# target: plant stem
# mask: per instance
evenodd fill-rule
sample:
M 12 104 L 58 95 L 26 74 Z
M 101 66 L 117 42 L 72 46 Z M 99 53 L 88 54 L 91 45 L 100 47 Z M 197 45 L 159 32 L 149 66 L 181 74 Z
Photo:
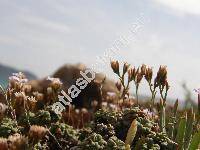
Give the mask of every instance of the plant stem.
M 54 135 L 48 130 L 49 135 L 54 139 L 60 150 L 61 149 L 63 148 L 61 146 Z
M 165 120 L 166 118 L 165 109 L 165 105 L 163 101 L 161 104 L 160 102 L 160 109 L 161 107 L 160 112 L 160 124 L 161 132 L 166 133 L 166 129 L 165 128 L 166 124 Z
M 136 95 L 137 105 L 139 105 L 138 90 L 139 86 L 139 84 L 137 84 L 136 87 Z

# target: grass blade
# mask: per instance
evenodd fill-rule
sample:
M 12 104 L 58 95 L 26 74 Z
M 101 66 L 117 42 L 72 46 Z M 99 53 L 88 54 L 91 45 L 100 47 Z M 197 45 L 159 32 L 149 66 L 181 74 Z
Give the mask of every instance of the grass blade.
M 194 120 L 194 116 L 193 109 L 191 109 L 188 114 L 187 117 L 186 129 L 185 133 L 185 137 L 184 142 L 185 140 L 184 145 L 185 149 L 187 149 L 190 142 L 192 136 L 193 126 Z
M 180 150 L 183 148 L 183 142 L 185 133 L 186 125 L 186 118 L 182 118 L 180 121 L 177 134 L 176 138 L 176 142 L 177 142 L 179 146 L 178 146 Z
M 192 139 L 188 150 L 194 150 L 198 149 L 198 148 L 200 144 L 200 131 L 196 132 L 198 133 L 195 133 Z
M 129 128 L 125 142 L 125 145 L 131 145 L 131 144 L 135 137 L 137 130 L 137 121 L 138 120 L 134 119 L 131 124 L 130 128 Z

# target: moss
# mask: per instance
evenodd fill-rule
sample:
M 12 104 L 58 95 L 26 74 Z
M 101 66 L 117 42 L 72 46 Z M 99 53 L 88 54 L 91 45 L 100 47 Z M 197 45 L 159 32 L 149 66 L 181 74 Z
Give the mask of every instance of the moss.
M 91 133 L 92 135 L 92 131 L 93 132 L 91 128 L 87 127 L 89 128 L 84 128 L 80 130 L 79 131 L 79 140 L 82 141 L 86 139 L 86 138 L 90 136 Z
M 120 118 L 120 113 L 112 111 L 100 110 L 95 113 L 94 122 L 97 123 L 109 124 L 114 125 L 117 123 L 119 116 Z
M 50 124 L 51 120 L 51 116 L 49 112 L 50 111 L 40 110 L 35 114 L 34 120 L 35 124 L 40 125 L 46 125 Z
M 18 132 L 18 130 L 17 123 L 13 120 L 9 118 L 3 118 L 2 122 L 1 120 L 0 129 L 0 137 L 5 137 L 6 138 L 10 135 Z
M 100 134 L 92 133 L 91 135 L 82 142 L 80 143 L 79 147 L 83 150 L 102 150 L 106 148 L 104 147 L 108 144 L 107 143 Z
M 105 148 L 107 150 L 125 150 L 125 143 L 117 138 L 116 136 L 111 136 L 113 137 L 110 137 Z
M 111 137 L 115 135 L 114 127 L 110 124 L 104 125 L 106 124 L 100 123 L 102 124 L 95 124 L 93 128 L 93 131 L 103 136 L 104 139 L 107 140 Z
M 77 145 L 78 143 L 78 134 L 77 129 L 76 131 L 73 127 L 63 123 L 55 123 L 57 124 L 52 124 L 50 130 L 50 131 L 58 140 L 58 141 L 64 149 L 68 149 L 72 147 Z M 49 147 L 55 147 L 55 143 L 53 142 L 56 142 L 52 139 L 50 140 L 50 144 L 51 146 Z
M 114 129 L 116 137 L 120 140 L 125 141 L 126 136 L 129 128 L 133 119 L 137 119 L 137 131 L 136 136 L 133 141 L 131 147 L 133 149 L 137 148 L 140 149 L 159 149 L 159 147 L 162 149 L 176 149 L 177 145 L 177 144 L 168 138 L 166 134 L 160 133 L 156 133 L 151 129 L 156 126 L 157 126 L 157 124 L 149 120 L 146 114 L 141 111 L 138 107 L 134 107 L 132 108 L 126 109 L 119 113 L 114 112 L 110 112 L 103 110 L 98 111 L 95 115 L 95 117 L 96 127 L 94 131 L 100 134 L 104 137 L 105 135 L 105 131 L 108 133 L 112 131 L 112 130 L 108 128 L 109 124 L 109 123 L 113 124 Z M 140 144 L 138 144 L 138 141 L 140 141 Z M 141 143 L 141 139 L 142 137 L 142 141 Z

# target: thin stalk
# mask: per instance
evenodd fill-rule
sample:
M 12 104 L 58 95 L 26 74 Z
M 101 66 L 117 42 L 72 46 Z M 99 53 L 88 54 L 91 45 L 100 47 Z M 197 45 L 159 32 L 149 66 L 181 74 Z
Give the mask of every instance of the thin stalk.
M 152 106 L 156 105 L 155 104 L 155 100 L 156 92 L 154 87 L 152 90 L 152 86 L 151 82 L 148 82 L 151 93 L 151 98 Z
M 163 105 L 162 104 L 161 109 L 160 119 L 160 123 L 161 131 L 164 133 L 166 133 L 165 124 L 166 126 L 165 119 L 166 115 L 165 112 L 165 106 Z
M 61 149 L 63 148 L 61 146 L 54 135 L 48 130 L 49 135 L 54 139 L 60 150 Z
M 139 101 L 138 94 L 139 84 L 137 84 L 136 87 L 136 95 L 137 105 L 139 105 Z
M 24 103 L 24 108 L 27 121 L 29 128 L 31 126 L 30 122 L 29 118 L 30 119 L 29 111 L 26 109 L 25 102 Z

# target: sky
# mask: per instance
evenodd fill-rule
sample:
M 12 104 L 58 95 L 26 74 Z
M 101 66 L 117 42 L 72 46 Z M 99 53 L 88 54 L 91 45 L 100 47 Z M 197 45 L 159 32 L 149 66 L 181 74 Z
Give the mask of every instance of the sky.
M 39 77 L 43 77 L 53 73 L 57 69 L 64 64 L 81 62 L 90 67 L 97 62 L 97 57 L 102 56 L 107 49 L 121 36 L 126 37 L 131 36 L 135 38 L 126 45 L 120 47 L 119 53 L 113 57 L 122 61 L 126 61 L 134 66 L 145 64 L 152 66 L 155 71 L 159 68 L 159 65 L 166 65 L 168 69 L 168 76 L 171 89 L 168 96 L 175 98 L 183 98 L 183 91 L 181 87 L 182 82 L 186 82 L 192 93 L 194 88 L 200 87 L 200 71 L 199 67 L 200 61 L 199 57 L 200 53 L 199 49 L 200 47 L 200 0 L 157 0 L 109 0 L 111 1 L 103 0 L 76 0 L 78 1 L 70 0 L 0 0 L 0 63 L 15 67 L 19 69 L 28 70 L 34 73 Z M 131 33 L 130 30 L 133 24 L 137 23 L 142 14 L 144 22 L 136 34 Z M 108 63 L 101 66 L 108 77 L 116 79 L 112 74 Z M 147 93 L 147 87 L 144 86 L 141 93 Z

